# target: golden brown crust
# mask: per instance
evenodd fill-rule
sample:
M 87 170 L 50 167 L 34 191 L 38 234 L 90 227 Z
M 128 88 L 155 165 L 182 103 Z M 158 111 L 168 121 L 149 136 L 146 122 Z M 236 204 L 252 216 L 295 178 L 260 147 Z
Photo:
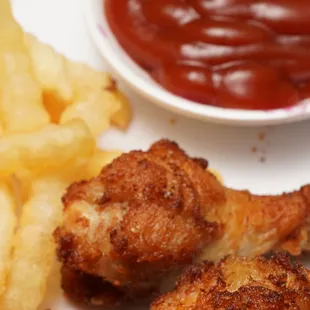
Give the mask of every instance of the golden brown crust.
M 104 307 L 114 306 L 126 301 L 127 299 L 125 293 L 116 287 L 105 281 L 100 277 L 89 275 L 80 271 L 72 270 L 64 266 L 63 266 L 61 271 L 62 279 L 61 285 L 67 296 L 69 298 L 73 301 L 79 304 L 94 305 Z
M 287 251 L 291 254 L 296 256 L 301 254 L 304 251 L 310 251 L 310 185 L 307 185 L 301 188 L 300 192 L 306 204 L 306 211 L 304 217 L 300 222 L 297 228 L 291 233 L 280 243 L 278 247 L 283 250 Z
M 162 141 L 153 146 L 149 152 L 134 151 L 120 157 L 103 169 L 99 176 L 89 181 L 73 184 L 68 190 L 63 199 L 65 207 L 65 213 L 64 224 L 56 230 L 55 235 L 57 246 L 58 258 L 69 268 L 104 277 L 111 282 L 123 286 L 127 286 L 141 296 L 152 287 L 158 289 L 158 282 L 165 274 L 170 273 L 192 262 L 197 253 L 218 234 L 218 226 L 204 218 L 201 208 L 201 200 L 199 192 L 203 190 L 201 185 L 198 192 L 193 182 L 204 184 L 207 192 L 209 189 L 209 201 L 218 196 L 217 187 L 210 187 L 210 182 L 205 182 L 206 178 L 210 178 L 214 184 L 218 183 L 213 176 L 205 175 L 205 162 L 190 159 L 176 144 L 168 141 Z M 222 192 L 222 187 L 218 186 L 219 191 Z M 201 182 L 193 180 L 201 178 Z
M 159 157 L 162 161 L 169 162 L 172 160 L 177 163 L 177 166 L 182 168 L 186 172 L 198 194 L 201 212 L 208 221 L 213 221 L 218 220 L 218 212 L 220 211 L 220 207 L 226 203 L 225 190 L 221 183 L 216 178 L 213 174 L 206 170 L 207 164 L 207 160 L 194 158 L 193 160 L 189 158 L 185 152 L 178 147 L 178 145 L 167 140 L 161 140 L 152 145 L 149 152 Z
M 280 310 L 287 309 L 294 310 L 296 309 L 305 310 L 310 308 L 310 273 L 304 268 L 297 264 L 292 265 L 287 255 L 283 253 L 278 253 L 269 260 L 259 257 L 251 260 L 239 257 L 230 256 L 223 260 L 217 265 L 210 263 L 189 267 L 179 281 L 175 290 L 162 296 L 152 303 L 151 310 L 201 310 L 205 309 L 212 310 L 231 309 L 229 310 L 252 309 L 256 309 L 267 310 L 271 309 Z
M 266 253 L 273 249 L 281 248 L 287 250 L 292 254 L 300 254 L 303 246 L 301 237 L 295 238 L 295 243 L 288 244 L 288 239 L 291 239 L 300 229 L 306 225 L 306 220 L 309 214 L 309 203 L 304 193 L 304 189 L 291 193 L 274 196 L 260 196 L 254 195 L 246 191 L 239 191 L 225 188 L 226 200 L 225 204 L 220 207 L 216 221 L 218 224 L 222 223 L 224 233 L 222 237 L 207 245 L 199 259 L 203 260 L 218 261 L 227 255 L 232 254 L 237 254 L 243 256 L 252 257 Z M 286 246 L 280 246 L 286 242 Z
M 68 268 L 103 277 L 109 282 L 119 287 L 125 287 L 130 296 L 144 296 L 158 290 L 161 282 L 168 274 L 176 272 L 192 262 L 205 260 L 218 261 L 229 254 L 233 254 L 251 257 L 265 253 L 275 248 L 282 248 L 297 256 L 303 249 L 310 250 L 308 233 L 310 229 L 310 185 L 293 193 L 276 196 L 257 196 L 245 191 L 232 190 L 221 185 L 213 175 L 206 170 L 207 161 L 202 159 L 191 159 L 177 144 L 167 140 L 161 140 L 151 146 L 148 152 L 134 151 L 120 157 L 104 168 L 98 177 L 71 185 L 63 198 L 65 209 L 63 225 L 56 230 L 55 235 L 59 260 Z

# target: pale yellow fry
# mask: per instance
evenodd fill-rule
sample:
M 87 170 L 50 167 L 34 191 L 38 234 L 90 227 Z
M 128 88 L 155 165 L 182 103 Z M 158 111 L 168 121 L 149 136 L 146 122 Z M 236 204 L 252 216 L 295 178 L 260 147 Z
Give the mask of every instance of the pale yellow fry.
M 0 55 L 0 64 L 3 80 L 0 87 L 1 91 L 0 110 L 5 133 L 6 132 L 10 132 L 29 131 L 37 129 L 50 122 L 49 116 L 43 105 L 42 95 L 41 90 L 38 84 L 34 79 L 31 73 L 30 63 L 27 56 L 23 54 L 13 53 L 8 53 L 4 55 Z
M 97 71 L 84 64 L 73 62 L 67 59 L 62 54 L 58 53 L 49 45 L 43 43 L 30 34 L 25 34 L 24 40 L 32 61 L 36 77 L 41 86 L 44 90 L 53 91 L 58 94 L 64 100 L 68 101 L 68 103 L 73 100 L 76 95 L 76 92 L 83 92 L 100 88 L 111 88 L 114 84 L 114 83 L 109 74 Z
M 30 59 L 31 59 L 35 76 L 41 87 L 45 91 L 52 92 L 56 94 L 65 101 L 72 101 L 74 89 L 68 74 L 66 66 L 67 61 L 65 57 L 55 52 L 53 48 L 46 44 L 42 43 L 33 36 L 29 34 L 25 33 L 24 41 L 29 52 Z
M 23 36 L 23 32 L 20 26 L 17 24 L 12 15 L 10 1 L 8 0 L 0 0 L 0 30 L 1 28 L 0 37 L 0 54 L 7 51 L 16 52 L 25 52 L 25 47 L 21 44 Z
M 122 153 L 119 151 L 103 151 L 98 149 L 90 159 L 85 169 L 85 178 L 88 179 L 98 176 L 103 167 L 111 163 L 115 158 L 119 157 Z
M 20 26 L 15 21 L 11 13 L 10 4 L 8 0 L 1 0 L 0 5 L 0 97 L 0 108 L 2 123 L 6 132 L 12 132 L 36 129 L 49 122 L 49 115 L 45 110 L 42 101 L 41 94 L 41 90 L 33 75 L 31 64 L 29 60 L 23 38 L 23 33 Z
M 89 127 L 93 135 L 96 137 L 105 130 L 107 130 L 111 125 L 111 116 L 117 112 L 121 107 L 120 102 L 115 94 L 111 92 L 102 92 L 100 89 L 99 91 L 95 91 L 87 93 L 86 92 L 84 97 L 80 96 L 78 101 L 71 105 L 70 105 L 65 109 L 60 118 L 60 123 L 64 124 L 73 119 L 79 118 L 83 120 Z
M 67 60 L 67 63 L 66 63 L 68 74 L 73 85 L 74 85 L 74 89 L 75 93 L 74 96 L 78 98 L 82 93 L 82 95 L 89 92 L 101 90 L 102 91 L 111 90 L 115 91 L 115 81 L 112 79 L 110 74 L 92 69 L 91 67 L 85 64 L 73 62 Z
M 11 260 L 11 253 L 13 242 L 14 231 L 16 224 L 15 205 L 15 201 L 11 190 L 8 185 L 4 181 L 0 181 L 0 298 L 3 293 L 6 287 L 6 283 L 7 277 L 9 271 Z
M 113 124 L 123 129 L 127 128 L 131 120 L 132 116 L 131 108 L 128 100 L 125 95 L 118 90 L 115 82 L 108 74 L 96 71 L 83 64 L 72 63 L 68 62 L 69 74 L 75 86 L 74 104 L 67 107 L 61 116 L 60 121 L 63 123 L 75 117 L 78 117 L 84 120 L 88 125 L 95 136 L 97 136 Z
M 94 90 L 110 88 L 113 84 L 113 81 L 110 76 L 106 73 L 99 72 L 92 69 L 88 65 L 72 62 L 67 59 L 62 55 L 58 53 L 50 46 L 41 42 L 33 36 L 29 34 L 25 34 L 24 40 L 33 64 L 35 75 L 41 86 L 44 90 L 56 94 L 69 105 L 79 99 L 78 98 L 80 93 L 90 92 Z
M 218 181 L 222 184 L 224 184 L 224 181 L 222 176 L 218 171 L 211 168 L 208 168 L 208 171 L 215 176 Z
M 11 271 L 8 278 L 7 288 L 1 302 L 0 309 L 11 310 L 32 310 L 36 309 L 43 299 L 46 289 L 46 284 L 48 276 L 55 259 L 55 245 L 53 239 L 53 233 L 56 227 L 61 223 L 62 215 L 62 207 L 61 198 L 65 190 L 67 184 L 56 177 L 46 177 L 33 182 L 31 192 L 31 196 L 27 203 L 24 205 L 19 228 L 16 234 Z
M 40 42 L 33 35 L 25 34 L 25 42 L 31 56 L 35 74 L 47 98 L 54 98 L 55 107 L 53 107 L 53 101 L 49 99 L 48 108 L 49 111 L 57 111 L 56 115 L 59 114 L 59 108 L 63 109 L 64 111 L 60 118 L 60 123 L 64 123 L 73 118 L 80 118 L 84 120 L 90 128 L 93 134 L 97 135 L 110 126 L 111 122 L 121 128 L 126 128 L 131 120 L 131 110 L 127 99 L 118 91 L 115 83 L 108 73 L 99 72 L 86 65 L 69 61 L 63 56 L 55 52 L 53 48 Z M 53 117 L 55 120 L 59 117 Z
M 64 167 L 73 166 L 79 161 L 86 160 L 92 155 L 95 149 L 95 141 L 86 125 L 80 120 L 75 120 L 67 124 L 63 125 L 50 124 L 37 131 L 29 133 L 11 134 L 0 138 L 0 175 L 9 175 L 13 173 L 20 177 L 24 177 L 25 173 L 33 175 L 42 174 L 55 171 L 61 171 Z
M 121 105 L 121 107 L 117 112 L 112 115 L 112 123 L 122 129 L 127 129 L 132 118 L 132 112 L 130 104 L 128 98 L 121 92 L 117 90 L 116 92 L 115 90 L 115 94 L 119 100 Z
M 0 136 L 2 136 L 4 132 L 3 124 L 0 122 Z M 0 118 L 1 120 L 1 116 Z

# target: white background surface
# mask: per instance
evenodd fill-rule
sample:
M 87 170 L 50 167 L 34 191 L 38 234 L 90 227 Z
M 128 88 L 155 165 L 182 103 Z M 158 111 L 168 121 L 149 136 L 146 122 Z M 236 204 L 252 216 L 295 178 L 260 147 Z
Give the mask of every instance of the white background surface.
M 306 183 L 310 183 L 310 122 L 267 128 L 241 128 L 213 125 L 187 119 L 165 111 L 140 98 L 126 89 L 125 90 L 132 100 L 134 111 L 134 120 L 128 132 L 124 133 L 114 130 L 104 133 L 100 141 L 100 145 L 106 148 L 128 150 L 140 148 L 145 149 L 155 140 L 164 137 L 172 139 L 176 141 L 192 155 L 206 157 L 210 162 L 210 166 L 221 172 L 226 185 L 236 188 L 246 188 L 256 193 L 275 193 L 294 189 Z M 105 69 L 104 64 L 89 38 L 84 24 L 83 9 L 84 0 L 14 0 L 15 15 L 27 31 L 32 32 L 43 41 L 52 45 L 71 59 L 86 62 L 99 69 Z M 57 301 L 49 305 L 52 310 L 59 310 L 76 309 Z M 260 133 L 265 133 L 265 139 L 261 142 L 259 138 Z M 256 154 L 251 151 L 252 147 L 258 148 Z M 267 159 L 263 164 L 260 160 L 261 156 Z M 175 120 L 175 124 L 171 124 L 170 119 Z

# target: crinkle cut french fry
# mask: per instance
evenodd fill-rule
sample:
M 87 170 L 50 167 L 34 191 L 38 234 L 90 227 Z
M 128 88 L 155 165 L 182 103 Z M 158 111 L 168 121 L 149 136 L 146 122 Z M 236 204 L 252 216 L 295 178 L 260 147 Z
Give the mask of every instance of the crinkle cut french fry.
M 44 96 L 48 101 L 47 108 L 50 113 L 53 120 L 57 122 L 64 123 L 74 118 L 81 118 L 86 122 L 94 135 L 97 135 L 110 126 L 111 122 L 122 129 L 126 129 L 131 119 L 131 110 L 127 99 L 118 91 L 115 83 L 112 78 L 108 74 L 94 70 L 87 65 L 69 61 L 63 56 L 55 52 L 53 48 L 41 42 L 29 34 L 25 34 L 25 42 L 32 60 L 35 75 L 43 90 Z
M 112 162 L 113 160 L 121 155 L 121 151 L 106 151 L 100 150 L 98 149 L 89 160 L 84 170 L 85 172 L 84 178 L 89 179 L 95 177 L 99 174 L 103 167 Z
M 33 65 L 35 75 L 41 86 L 46 91 L 56 92 L 62 100 L 66 100 L 69 105 L 74 99 L 74 97 L 79 96 L 80 91 L 82 93 L 88 92 L 94 89 L 103 89 L 112 87 L 114 83 L 109 74 L 96 71 L 84 64 L 72 62 L 67 59 L 62 55 L 58 53 L 50 46 L 41 42 L 30 34 L 25 33 L 24 40 L 27 48 Z
M 2 122 L 0 120 L 0 136 L 2 136 L 4 132 L 4 130 Z M 1 116 L 0 118 L 1 120 Z
M 123 93 L 116 89 L 115 94 L 118 98 L 120 102 L 121 106 L 120 110 L 113 114 L 111 119 L 112 123 L 113 124 L 121 129 L 127 129 L 128 126 L 132 118 L 132 112 L 130 104 L 128 99 Z
M 31 35 L 26 33 L 24 36 L 24 41 L 29 53 L 29 56 L 31 60 L 35 76 L 41 87 L 44 91 L 48 91 L 52 92 L 57 93 L 60 98 L 65 101 L 72 99 L 74 90 L 66 70 L 66 58 L 60 54 L 56 53 L 52 47 L 41 42 Z
M 33 74 L 32 67 L 24 41 L 24 35 L 21 28 L 14 19 L 11 13 L 10 2 L 7 0 L 1 0 L 0 3 L 0 91 L 0 106 L 1 118 L 5 132 L 14 132 L 22 130 L 34 130 L 49 122 L 49 114 L 45 111 L 42 100 L 41 90 Z
M 211 168 L 208 168 L 208 171 L 215 176 L 218 181 L 222 184 L 224 184 L 224 181 L 222 176 L 218 171 Z
M 4 75 L 4 80 L 1 84 L 1 94 L 0 107 L 1 117 L 4 127 L 5 132 L 10 132 L 29 131 L 37 129 L 46 124 L 50 121 L 49 115 L 43 105 L 42 95 L 40 87 L 31 74 L 30 64 L 26 55 L 20 54 L 9 53 L 5 55 L 0 55 L 0 65 L 2 69 L 1 71 L 5 71 Z
M 75 161 L 83 159 L 87 160 L 93 153 L 95 149 L 95 141 L 88 128 L 85 123 L 80 120 L 75 120 L 64 125 L 60 125 L 50 124 L 45 126 L 41 129 L 34 132 L 28 133 L 11 134 L 4 136 L 0 139 L 0 175 L 9 175 L 13 173 L 17 174 L 17 176 L 26 171 L 34 175 L 47 173 L 55 171 L 59 171 L 68 165 L 74 166 Z
M 32 61 L 35 75 L 42 88 L 46 91 L 57 93 L 60 98 L 69 104 L 76 101 L 81 93 L 88 93 L 95 89 L 102 89 L 109 88 L 113 85 L 113 81 L 108 74 L 96 71 L 84 64 L 72 62 L 67 59 L 62 55 L 58 53 L 50 46 L 41 42 L 33 36 L 26 33 L 24 39 L 27 48 Z
M 111 92 L 103 92 L 100 90 L 89 93 L 86 93 L 84 98 L 81 96 L 79 101 L 77 101 L 71 105 L 66 108 L 60 118 L 60 123 L 64 124 L 71 120 L 76 118 L 81 119 L 88 125 L 92 133 L 95 137 L 111 126 L 111 116 L 115 113 L 121 108 L 121 104 L 115 94 Z
M 23 32 L 21 28 L 18 24 L 13 17 L 11 9 L 10 0 L 0 0 L 0 27 L 1 31 L 0 36 L 1 40 L 0 41 L 0 53 L 3 51 L 21 52 L 25 52 L 25 48 L 24 44 L 21 44 L 23 39 Z
M 57 177 L 47 177 L 33 181 L 30 197 L 23 208 L 19 228 L 16 234 L 11 269 L 7 283 L 7 288 L 1 300 L 0 309 L 11 310 L 32 310 L 36 309 L 43 299 L 46 289 L 46 284 L 48 276 L 55 259 L 55 245 L 53 239 L 53 232 L 60 223 L 62 218 L 62 205 L 61 198 L 68 184 Z
M 11 251 L 13 243 L 14 230 L 16 225 L 16 216 L 15 212 L 16 210 L 15 201 L 11 190 L 6 182 L 0 180 L 0 299 L 5 289 L 6 285 L 7 276 L 11 262 Z

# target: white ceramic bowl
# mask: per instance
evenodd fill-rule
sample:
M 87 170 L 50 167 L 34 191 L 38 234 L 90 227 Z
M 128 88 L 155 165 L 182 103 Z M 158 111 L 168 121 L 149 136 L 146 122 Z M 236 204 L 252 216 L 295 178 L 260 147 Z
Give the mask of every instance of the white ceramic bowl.
M 310 100 L 306 100 L 298 105 L 288 108 L 269 111 L 254 111 L 231 109 L 227 109 L 196 103 L 172 94 L 164 89 L 133 61 L 120 46 L 110 29 L 108 24 L 105 18 L 103 0 L 87 0 L 85 10 L 86 18 L 86 22 L 92 38 L 100 52 L 118 76 L 133 88 L 150 101 L 163 107 L 176 112 L 190 117 L 213 122 L 237 125 L 255 126 L 262 125 L 271 125 L 292 122 L 296 122 L 310 117 Z

